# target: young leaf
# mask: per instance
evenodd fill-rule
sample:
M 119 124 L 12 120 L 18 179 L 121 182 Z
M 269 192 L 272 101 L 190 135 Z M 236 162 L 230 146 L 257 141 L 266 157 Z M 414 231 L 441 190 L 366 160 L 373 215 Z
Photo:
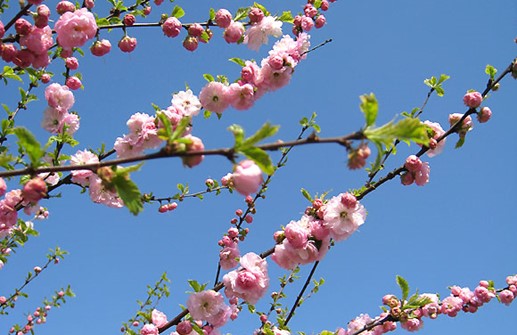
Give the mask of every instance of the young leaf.
M 142 199 L 141 194 L 136 184 L 126 177 L 128 174 L 122 174 L 114 177 L 112 181 L 115 188 L 119 196 L 123 201 L 125 205 L 133 215 L 139 214 L 143 209 L 143 203 Z
M 271 175 L 274 171 L 274 167 L 272 163 L 271 159 L 267 153 L 263 150 L 259 148 L 255 147 L 245 147 L 238 150 L 248 158 L 254 161 L 260 168 L 265 174 Z
M 257 132 L 245 140 L 242 145 L 245 146 L 252 146 L 264 139 L 273 136 L 279 130 L 279 126 L 273 126 L 269 123 L 265 123 Z
M 18 137 L 18 145 L 26 152 L 29 157 L 32 166 L 35 167 L 40 164 L 40 160 L 43 156 L 45 152 L 41 147 L 41 145 L 30 131 L 22 127 L 18 127 L 13 129 L 14 134 Z
M 171 14 L 172 17 L 180 18 L 184 16 L 185 15 L 185 11 L 179 6 L 176 5 L 173 10 Z
M 403 301 L 406 300 L 409 294 L 409 285 L 407 281 L 401 276 L 397 275 L 396 278 L 398 286 L 401 288 L 402 296 L 401 300 Z
M 310 202 L 312 203 L 313 201 L 312 197 L 308 191 L 306 189 L 302 188 L 301 191 L 302 195 Z
M 240 125 L 234 124 L 229 127 L 228 128 L 229 131 L 233 133 L 235 141 L 235 148 L 237 148 L 241 146 L 244 138 L 244 132 L 243 128 Z
M 489 75 L 490 77 L 490 79 L 494 80 L 496 73 L 497 73 L 497 69 L 491 65 L 489 64 L 488 63 L 485 69 L 485 73 Z
M 230 58 L 229 61 L 230 61 L 237 64 L 238 65 L 242 67 L 244 67 L 246 65 L 244 60 L 240 58 L 234 57 L 235 58 Z
M 364 95 L 360 96 L 361 103 L 360 106 L 362 112 L 364 113 L 366 122 L 366 126 L 368 127 L 374 124 L 377 117 L 378 111 L 378 103 L 373 93 L 368 94 L 370 95 Z

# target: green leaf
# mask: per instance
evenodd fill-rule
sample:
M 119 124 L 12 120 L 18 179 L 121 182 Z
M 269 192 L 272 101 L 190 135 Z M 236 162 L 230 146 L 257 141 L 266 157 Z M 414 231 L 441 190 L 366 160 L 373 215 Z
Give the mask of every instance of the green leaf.
M 488 63 L 485 69 L 485 73 L 489 75 L 490 77 L 490 79 L 494 80 L 496 73 L 497 73 L 497 69 L 491 65 L 489 64 Z
M 265 151 L 259 148 L 255 147 L 246 147 L 238 150 L 248 158 L 254 161 L 260 168 L 263 172 L 269 175 L 273 174 L 274 170 L 275 170 L 270 157 Z
M 172 137 L 173 131 L 172 125 L 170 119 L 162 112 L 157 112 L 156 115 L 161 122 L 163 126 L 164 127 L 160 127 L 157 133 L 157 134 L 159 138 L 164 140 L 168 140 Z
M 182 137 L 185 132 L 185 131 L 190 125 L 191 120 L 190 117 L 183 117 L 180 121 L 176 128 L 172 134 L 170 138 L 170 141 L 173 141 Z
M 247 16 L 249 11 L 249 7 L 243 7 L 238 9 L 234 17 L 234 21 L 239 21 L 245 19 Z
M 235 141 L 235 148 L 237 148 L 241 146 L 243 142 L 244 136 L 244 132 L 243 128 L 240 125 L 234 124 L 229 127 L 228 128 L 229 131 L 233 133 Z
M 112 180 L 112 184 L 115 188 L 119 196 L 123 201 L 125 205 L 133 215 L 137 215 L 139 213 L 143 210 L 143 202 L 141 194 L 137 186 L 134 182 L 130 180 L 129 175 L 132 172 L 139 170 L 142 164 L 126 167 L 117 167 L 114 172 L 116 173 Z
M 45 153 L 40 144 L 31 132 L 25 128 L 21 127 L 18 127 L 13 129 L 14 134 L 18 137 L 18 144 L 29 157 L 32 166 L 35 167 L 39 166 L 41 159 Z
M 269 123 L 265 123 L 257 132 L 248 138 L 243 142 L 242 146 L 246 147 L 248 146 L 252 146 L 264 139 L 272 136 L 277 133 L 278 129 L 279 131 L 279 126 L 273 126 Z
M 246 65 L 244 60 L 240 58 L 234 57 L 235 58 L 231 58 L 228 60 L 239 65 L 242 67 L 244 67 Z
M 195 292 L 200 292 L 204 290 L 206 288 L 207 284 L 201 284 L 195 280 L 188 280 L 188 282 L 190 286 L 194 291 Z
M 293 23 L 294 21 L 291 11 L 284 11 L 280 17 L 277 19 L 280 21 L 288 23 Z
M 182 8 L 182 7 L 176 5 L 173 10 L 171 14 L 172 17 L 180 18 L 184 16 L 185 15 L 185 11 Z
M 209 82 L 213 82 L 215 80 L 213 76 L 210 74 L 203 74 L 204 79 Z
M 368 127 L 374 124 L 376 120 L 378 112 L 378 103 L 376 98 L 374 94 L 370 93 L 369 95 L 361 95 L 360 98 L 361 102 L 360 107 L 362 112 L 364 113 L 366 122 L 366 126 Z
M 301 192 L 302 194 L 308 201 L 312 203 L 313 201 L 312 197 L 308 191 L 306 189 L 302 188 L 301 187 Z
M 22 80 L 20 76 L 18 76 L 10 66 L 4 66 L 2 75 L 1 76 L 5 78 L 13 79 L 21 82 Z
M 401 300 L 403 301 L 406 300 L 409 294 L 409 285 L 407 281 L 401 276 L 397 275 L 396 278 L 397 283 L 400 288 L 401 288 L 402 296 Z
M 444 91 L 441 85 L 447 80 L 451 77 L 450 76 L 443 74 L 441 74 L 439 80 L 435 79 L 437 78 L 433 76 L 431 78 L 427 79 L 424 80 L 424 84 L 425 84 L 431 88 L 432 90 L 436 91 L 437 95 L 441 97 L 442 96 L 444 95 Z
M 213 21 L 214 19 L 215 21 L 215 15 L 216 13 L 214 9 L 212 8 L 210 8 L 209 15 L 209 19 Z
M 375 143 L 382 143 L 387 146 L 391 146 L 394 140 L 398 138 L 401 141 L 412 141 L 419 144 L 428 145 L 429 139 L 427 135 L 427 127 L 416 118 L 406 118 L 396 123 L 390 122 L 380 127 L 376 128 L 370 127 L 364 130 L 364 135 L 371 141 Z

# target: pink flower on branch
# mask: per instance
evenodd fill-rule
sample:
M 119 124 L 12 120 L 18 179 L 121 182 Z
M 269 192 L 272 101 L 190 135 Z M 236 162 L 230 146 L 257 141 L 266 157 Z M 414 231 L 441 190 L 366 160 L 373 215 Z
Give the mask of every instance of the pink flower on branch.
M 223 277 L 223 283 L 225 287 L 225 295 L 229 298 L 235 297 L 240 298 L 251 304 L 256 304 L 261 297 L 265 294 L 269 284 L 269 280 L 266 261 L 256 254 L 254 253 L 249 253 L 240 258 L 241 268 L 230 272 Z
M 95 18 L 86 8 L 82 8 L 73 12 L 67 12 L 62 15 L 56 23 L 54 28 L 57 33 L 58 44 L 65 48 L 79 47 L 85 44 L 86 41 L 92 39 L 97 32 L 97 26 Z
M 186 303 L 189 312 L 193 319 L 209 322 L 211 324 L 216 327 L 220 327 L 226 323 L 230 315 L 231 311 L 230 307 L 225 304 L 223 296 L 218 292 L 211 290 L 207 290 L 205 291 L 197 292 L 190 295 Z

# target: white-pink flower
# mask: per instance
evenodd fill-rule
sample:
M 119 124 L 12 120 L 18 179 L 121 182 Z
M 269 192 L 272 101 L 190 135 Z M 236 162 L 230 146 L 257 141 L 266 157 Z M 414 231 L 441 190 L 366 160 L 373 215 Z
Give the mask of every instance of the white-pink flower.
M 426 120 L 424 124 L 430 127 L 432 131 L 432 136 L 430 136 L 430 140 L 429 147 L 431 149 L 426 152 L 429 157 L 433 157 L 439 154 L 443 151 L 444 146 L 446 142 L 446 138 L 444 138 L 439 142 L 435 141 L 445 133 L 445 132 L 439 123 Z
M 101 180 L 97 175 L 93 175 L 89 177 L 90 184 L 89 187 L 89 193 L 91 200 L 95 203 L 100 203 L 105 205 L 109 207 L 120 208 L 124 206 L 123 202 L 116 193 L 110 190 L 106 189 Z
M 99 163 L 98 156 L 90 151 L 86 150 L 83 151 L 79 150 L 76 154 L 72 155 L 70 159 L 70 165 L 75 166 L 89 164 L 94 164 Z M 71 173 L 72 177 L 71 181 L 79 184 L 86 187 L 89 183 L 89 177 L 95 174 L 90 170 L 73 170 Z
M 230 307 L 225 304 L 223 296 L 219 293 L 212 290 L 207 290 L 205 291 L 197 292 L 190 295 L 186 303 L 188 309 L 191 316 L 196 320 L 206 321 L 216 327 L 224 325 L 227 321 L 230 315 L 231 310 Z
M 167 322 L 167 316 L 162 312 L 158 310 L 154 309 L 153 308 L 151 316 L 152 318 L 152 322 L 156 327 L 160 328 L 164 326 Z
M 54 29 L 57 33 L 58 44 L 64 48 L 68 48 L 79 47 L 85 44 L 86 41 L 93 38 L 97 32 L 97 26 L 95 18 L 92 13 L 85 8 L 82 8 L 73 12 L 66 12 L 59 18 L 55 25 Z
M 264 17 L 260 22 L 253 25 L 245 32 L 244 39 L 244 43 L 247 44 L 250 49 L 254 50 L 258 50 L 262 44 L 268 44 L 268 36 L 273 36 L 277 38 L 282 35 L 282 22 L 277 20 L 271 16 Z
M 60 112 L 65 112 L 69 110 L 73 105 L 75 101 L 74 95 L 67 86 L 58 84 L 59 83 L 53 83 L 48 86 L 45 90 L 45 98 L 47 101 L 49 106 L 54 108 Z
M 206 110 L 220 114 L 229 107 L 228 90 L 228 86 L 221 83 L 212 81 L 205 86 L 201 91 L 199 95 L 199 99 L 202 105 Z
M 337 241 L 344 240 L 354 233 L 358 228 L 361 225 L 365 222 L 366 214 L 365 208 L 357 201 L 355 202 L 355 206 L 347 206 L 349 197 L 349 194 L 344 193 L 330 199 L 325 206 L 323 217 L 324 223 L 330 230 L 330 236 Z
M 255 304 L 265 293 L 269 284 L 269 280 L 266 261 L 256 254 L 254 253 L 249 253 L 240 258 L 241 268 L 230 272 L 223 277 L 223 283 L 225 287 L 225 294 L 228 298 L 237 297 L 242 299 L 251 304 Z
M 189 89 L 186 91 L 181 91 L 173 95 L 171 102 L 174 106 L 181 108 L 184 116 L 194 116 L 198 115 L 200 111 L 202 106 L 199 100 L 195 94 Z

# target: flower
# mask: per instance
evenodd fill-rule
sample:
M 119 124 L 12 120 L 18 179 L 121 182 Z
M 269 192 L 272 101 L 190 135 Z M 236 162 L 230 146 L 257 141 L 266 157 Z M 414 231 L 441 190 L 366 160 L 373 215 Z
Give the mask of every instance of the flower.
M 93 38 L 97 32 L 97 26 L 95 18 L 92 13 L 85 8 L 81 8 L 72 12 L 68 11 L 61 16 L 56 23 L 54 29 L 57 33 L 58 44 L 64 48 L 68 48 L 79 47 L 85 44 L 86 41 Z
M 269 284 L 269 280 L 266 261 L 256 254 L 251 252 L 241 257 L 240 262 L 241 266 L 238 270 L 234 270 L 227 274 L 223 278 L 223 283 L 225 287 L 225 294 L 228 298 L 237 297 L 243 299 L 250 304 L 256 304 L 261 297 L 265 294 Z
M 230 313 L 230 307 L 225 304 L 223 296 L 219 293 L 213 290 L 207 290 L 205 291 L 197 292 L 190 295 L 186 303 L 190 314 L 195 320 L 203 320 L 208 322 L 217 327 L 224 325 L 228 320 Z
M 330 236 L 337 241 L 343 240 L 347 238 L 357 230 L 359 226 L 365 222 L 366 214 L 366 209 L 358 201 L 352 202 L 349 198 L 354 196 L 348 193 L 344 193 L 330 199 L 325 205 L 323 217 L 324 223 L 330 230 Z
M 199 99 L 203 107 L 208 110 L 216 113 L 220 114 L 229 106 L 228 91 L 228 86 L 225 85 L 219 82 L 212 81 L 207 84 L 201 91 L 199 95 Z
M 259 187 L 263 181 L 262 172 L 258 166 L 251 160 L 244 160 L 234 167 L 234 171 L 232 175 L 233 184 L 235 189 L 242 195 L 246 196 L 252 193 L 256 193 Z
M 268 44 L 268 36 L 273 36 L 277 38 L 282 36 L 282 22 L 277 20 L 271 16 L 265 17 L 257 23 L 252 25 L 244 34 L 244 43 L 247 44 L 250 49 L 254 50 L 258 50 L 262 44 Z
M 202 105 L 198 98 L 193 93 L 189 88 L 187 91 L 181 91 L 177 93 L 173 94 L 173 97 L 171 101 L 171 104 L 181 109 L 184 116 L 194 116 L 198 115 L 201 109 Z
M 469 92 L 464 95 L 463 100 L 464 104 L 468 107 L 471 108 L 475 108 L 479 107 L 483 100 L 481 93 L 477 92 Z

